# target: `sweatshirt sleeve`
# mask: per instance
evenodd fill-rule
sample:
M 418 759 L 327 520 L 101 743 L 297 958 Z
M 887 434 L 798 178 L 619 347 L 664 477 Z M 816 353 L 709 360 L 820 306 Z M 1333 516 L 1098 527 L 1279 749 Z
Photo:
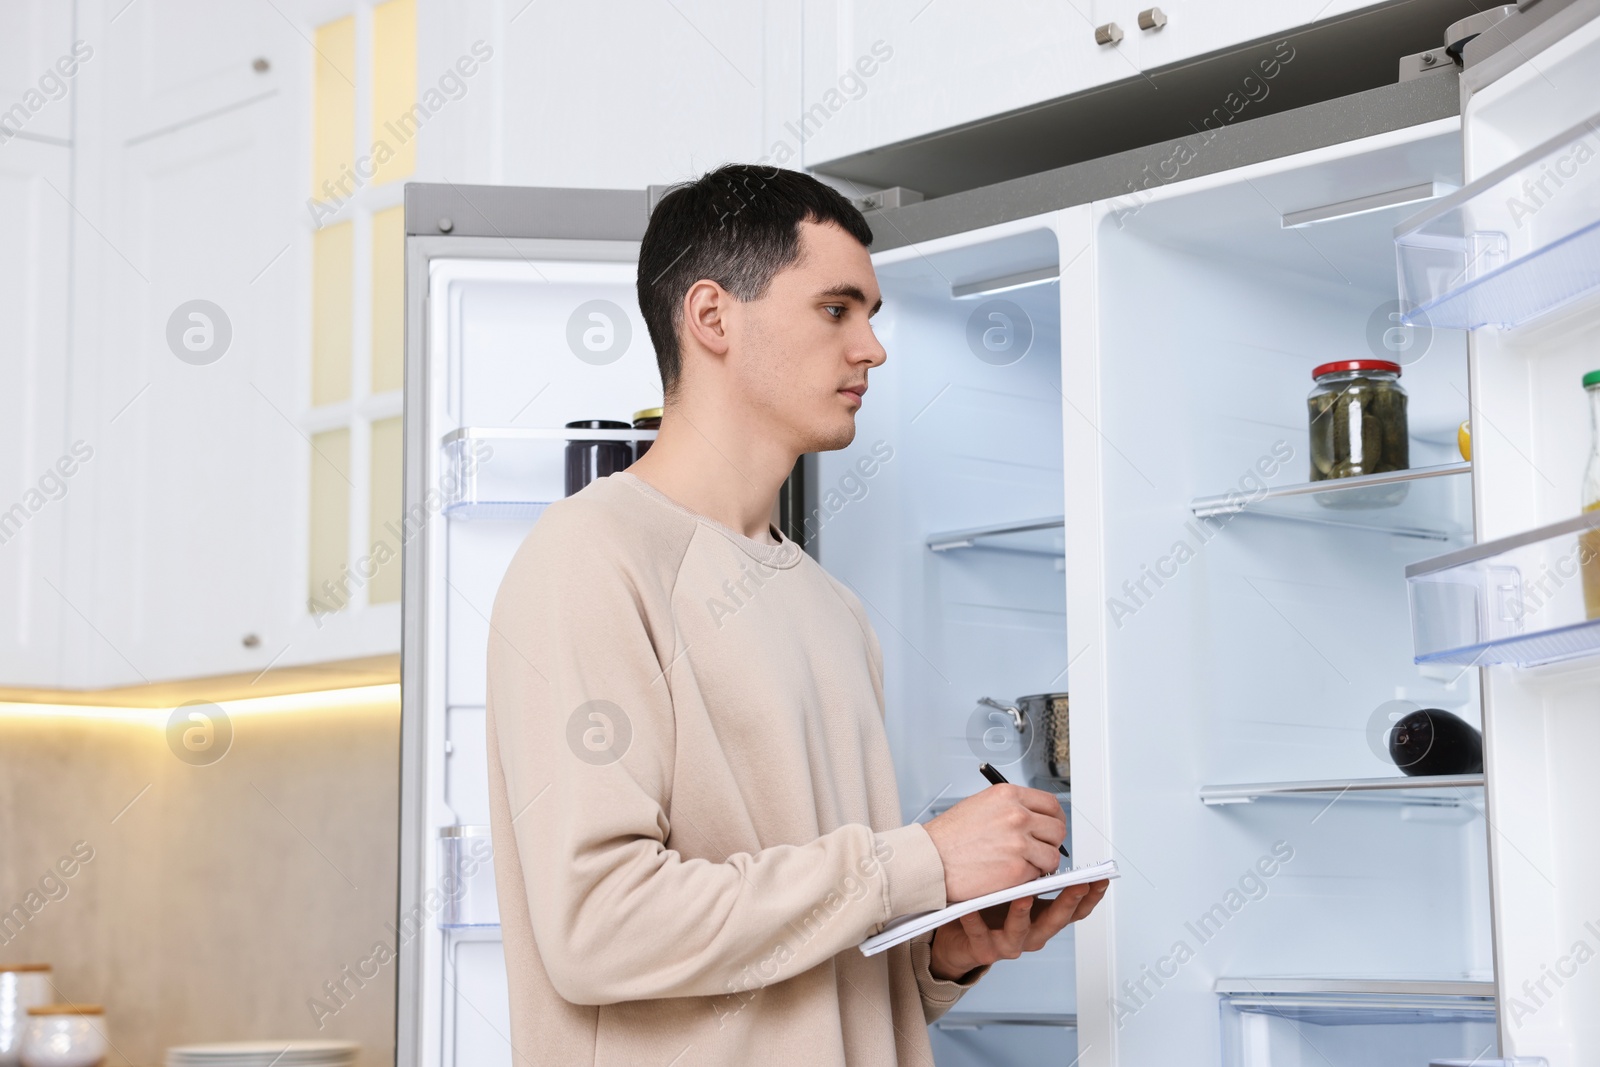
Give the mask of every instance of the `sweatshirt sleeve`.
M 911 962 L 921 998 L 926 1022 L 931 1025 L 946 1013 L 989 970 L 988 966 L 979 967 L 963 976 L 961 981 L 940 979 L 931 975 L 931 944 L 936 930 L 919 936 L 910 943 Z
M 668 847 L 676 736 L 668 679 L 692 669 L 693 650 L 679 647 L 662 581 L 606 526 L 575 522 L 569 509 L 558 503 L 543 516 L 508 568 L 490 619 L 488 691 L 536 943 L 553 987 L 569 1002 L 593 1005 L 654 998 L 727 995 L 794 976 L 853 946 L 895 916 L 945 906 L 942 862 L 925 829 L 917 823 L 877 833 L 862 824 L 845 825 L 811 842 L 729 854 L 719 860 L 689 858 Z

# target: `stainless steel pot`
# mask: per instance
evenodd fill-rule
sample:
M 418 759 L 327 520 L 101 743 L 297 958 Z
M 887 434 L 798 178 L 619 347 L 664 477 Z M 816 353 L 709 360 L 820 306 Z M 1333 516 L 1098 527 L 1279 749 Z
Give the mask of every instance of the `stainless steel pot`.
M 1015 704 L 1006 704 L 988 697 L 978 699 L 981 705 L 1006 713 L 1012 717 L 1015 729 L 1025 738 L 1026 747 L 1022 758 L 1023 768 L 1030 786 L 1057 792 L 1070 791 L 1069 702 L 1068 693 L 1048 693 L 1019 697 Z

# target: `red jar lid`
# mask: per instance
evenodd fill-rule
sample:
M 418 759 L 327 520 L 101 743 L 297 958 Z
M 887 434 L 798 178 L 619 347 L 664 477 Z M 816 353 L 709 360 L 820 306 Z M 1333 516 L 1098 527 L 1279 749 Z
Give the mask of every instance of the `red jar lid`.
M 1366 370 L 1374 370 L 1390 372 L 1399 375 L 1401 371 L 1401 366 L 1391 361 L 1377 360 L 1350 360 L 1325 363 L 1314 368 L 1312 372 L 1314 378 L 1319 378 L 1326 374 Z

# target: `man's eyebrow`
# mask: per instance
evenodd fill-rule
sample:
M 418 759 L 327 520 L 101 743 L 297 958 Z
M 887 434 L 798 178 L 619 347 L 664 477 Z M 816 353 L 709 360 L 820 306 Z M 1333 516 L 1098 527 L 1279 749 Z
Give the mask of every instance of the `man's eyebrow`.
M 867 303 L 865 293 L 856 285 L 849 283 L 841 283 L 821 291 L 819 295 L 825 297 L 837 297 L 851 299 L 863 305 Z M 882 308 L 882 302 L 881 297 L 869 310 L 869 317 Z

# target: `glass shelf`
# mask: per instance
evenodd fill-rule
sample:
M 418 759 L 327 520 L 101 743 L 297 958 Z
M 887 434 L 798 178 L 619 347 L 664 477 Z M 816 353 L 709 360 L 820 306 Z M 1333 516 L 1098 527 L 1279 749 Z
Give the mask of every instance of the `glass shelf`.
M 980 548 L 1056 557 L 1064 557 L 1064 516 L 1051 516 L 934 534 L 927 537 L 927 547 L 935 552 Z
M 1495 990 L 1490 981 L 1290 978 L 1217 978 L 1213 988 L 1220 998 L 1224 1067 L 1269 1067 L 1315 1063 L 1322 1067 L 1405 1067 L 1457 1058 L 1480 1063 L 1497 1048 Z
M 1406 322 L 1461 329 L 1492 325 L 1512 329 L 1600 289 L 1600 177 L 1584 164 L 1600 150 L 1600 139 L 1595 132 L 1597 115 L 1466 186 L 1398 226 L 1395 232 L 1402 306 L 1412 309 L 1403 316 Z
M 466 427 L 449 432 L 441 441 L 446 456 L 441 488 L 444 498 L 443 512 L 452 519 L 535 521 L 549 504 L 565 495 L 565 443 L 570 440 L 635 442 L 655 439 L 657 430 L 608 430 L 549 428 L 494 428 Z
M 1201 801 L 1208 806 L 1246 804 L 1265 799 L 1313 799 L 1342 798 L 1357 801 L 1370 801 L 1456 807 L 1465 802 L 1461 790 L 1482 787 L 1485 781 L 1483 773 L 1474 774 L 1403 777 L 1359 778 L 1201 786 L 1199 793 Z
M 989 1026 L 1032 1026 L 1077 1029 L 1077 1015 L 1069 1013 L 1027 1012 L 1011 1012 L 1007 1013 L 951 1011 L 942 1016 L 934 1025 L 940 1030 L 953 1031 L 979 1030 Z
M 1415 662 L 1483 666 L 1498 665 L 1537 666 L 1600 653 L 1600 510 L 1409 565 L 1406 570 L 1415 648 Z
M 1251 496 L 1238 491 L 1191 500 L 1190 510 L 1196 517 L 1222 520 L 1243 515 L 1335 526 L 1445 542 L 1471 540 L 1471 464 L 1463 462 L 1384 473 L 1275 487 Z

